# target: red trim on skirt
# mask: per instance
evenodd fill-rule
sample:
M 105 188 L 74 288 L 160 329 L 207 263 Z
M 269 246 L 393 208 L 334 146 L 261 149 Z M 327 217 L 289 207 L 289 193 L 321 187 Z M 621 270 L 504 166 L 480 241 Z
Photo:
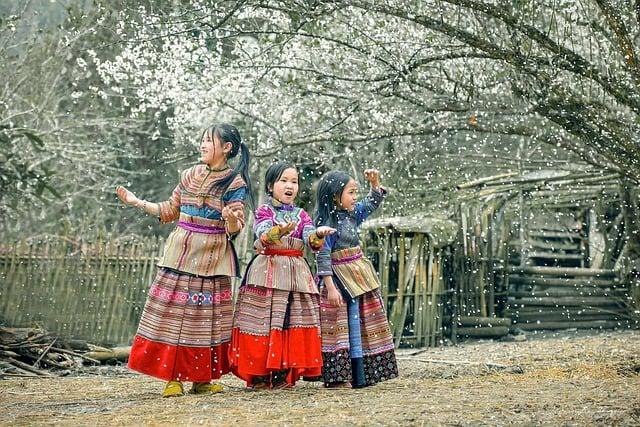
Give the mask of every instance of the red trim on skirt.
M 149 340 L 137 334 L 134 339 L 128 363 L 128 367 L 139 372 L 167 381 L 174 380 L 197 382 L 208 382 L 230 372 L 228 358 L 229 342 L 210 347 L 196 347 L 178 346 Z
M 229 355 L 229 361 L 233 374 L 246 381 L 248 387 L 252 385 L 254 376 L 267 376 L 274 372 L 285 370 L 289 370 L 286 380 L 288 384 L 292 385 L 303 376 L 308 377 L 320 377 L 323 363 L 321 353 L 321 341 L 318 328 L 292 328 L 284 330 L 272 329 L 269 336 L 260 336 L 242 333 L 239 328 L 233 328 L 232 333 L 232 345 Z

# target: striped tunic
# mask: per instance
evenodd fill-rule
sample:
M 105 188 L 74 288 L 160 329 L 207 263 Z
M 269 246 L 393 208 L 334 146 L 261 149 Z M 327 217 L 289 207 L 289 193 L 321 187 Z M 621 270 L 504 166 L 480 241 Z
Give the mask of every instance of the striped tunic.
M 256 235 L 260 236 L 275 225 L 290 222 L 296 222 L 297 226 L 289 235 L 281 238 L 281 244 L 264 245 L 259 238 L 254 242 L 257 255 L 252 262 L 245 275 L 244 283 L 252 286 L 284 290 L 296 292 L 319 294 L 318 288 L 305 259 L 301 256 L 260 255 L 266 249 L 290 249 L 303 251 L 305 246 L 313 250 L 309 242 L 309 236 L 316 231 L 310 216 L 301 208 L 290 205 L 275 204 L 271 201 L 256 210 L 254 230 Z
M 371 263 L 362 253 L 359 244 L 358 228 L 367 217 L 376 210 L 386 195 L 386 191 L 382 189 L 378 191 L 371 190 L 365 198 L 357 203 L 353 212 L 341 211 L 337 212 L 337 232 L 326 237 L 324 247 L 317 253 L 318 276 L 326 276 L 335 275 L 351 297 L 356 297 L 372 290 L 379 288 L 380 284 L 376 273 Z
M 183 223 L 225 229 L 226 225 L 221 215 L 223 207 L 232 203 L 243 204 L 247 193 L 246 183 L 238 174 L 227 189 L 216 188 L 216 184 L 233 172 L 229 169 L 222 171 L 213 171 L 205 165 L 197 165 L 182 172 L 180 182 L 174 190 L 170 199 L 159 204 L 160 210 L 159 218 L 162 224 L 179 220 L 179 224 Z M 165 245 L 164 253 L 159 266 L 199 276 L 238 276 L 238 267 L 235 253 L 226 233 L 200 233 L 178 226 L 169 236 Z

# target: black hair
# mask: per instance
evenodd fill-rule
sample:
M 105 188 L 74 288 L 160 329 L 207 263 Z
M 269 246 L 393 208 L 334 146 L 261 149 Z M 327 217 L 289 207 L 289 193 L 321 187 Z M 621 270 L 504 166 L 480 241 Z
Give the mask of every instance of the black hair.
M 337 208 L 335 201 L 336 197 L 340 198 L 346 185 L 352 178 L 346 173 L 342 171 L 330 171 L 322 176 L 318 185 L 316 193 L 316 203 L 314 215 L 314 221 L 316 226 L 326 225 L 335 227 L 337 222 L 336 214 Z
M 247 199 L 253 208 L 254 203 L 251 179 L 249 173 L 249 166 L 250 156 L 248 148 L 242 141 L 239 131 L 235 126 L 225 123 L 220 124 L 215 124 L 211 126 L 204 131 L 203 135 L 208 134 L 214 142 L 216 137 L 223 143 L 231 143 L 232 147 L 227 159 L 235 158 L 240 152 L 240 158 L 237 164 L 233 169 L 233 173 L 219 182 L 217 186 L 226 190 L 231 184 L 237 175 L 241 175 L 247 187 Z
M 264 188 L 267 195 L 272 196 L 273 194 L 273 187 L 275 183 L 279 180 L 286 169 L 294 169 L 298 172 L 297 167 L 293 163 L 285 161 L 281 161 L 270 165 L 265 174 Z

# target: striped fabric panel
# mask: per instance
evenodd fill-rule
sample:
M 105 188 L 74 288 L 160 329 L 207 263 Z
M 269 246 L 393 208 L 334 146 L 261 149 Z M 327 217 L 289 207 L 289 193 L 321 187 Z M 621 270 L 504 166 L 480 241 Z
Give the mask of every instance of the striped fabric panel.
M 350 296 L 355 297 L 379 288 L 380 284 L 377 274 L 370 260 L 364 256 L 360 258 L 343 264 L 332 264 L 333 271 L 348 292 Z M 331 253 L 331 257 L 332 261 L 337 261 L 357 255 L 362 254 L 361 247 L 356 247 L 336 251 Z
M 232 310 L 231 286 L 229 277 L 202 278 L 171 271 L 161 268 L 156 276 L 143 311 L 137 334 L 150 340 L 175 345 L 194 347 L 208 347 L 228 342 L 231 340 Z M 188 295 L 211 295 L 210 299 L 189 299 Z
M 378 291 L 370 291 L 357 298 L 359 305 L 361 335 L 364 356 L 379 354 L 394 349 L 393 339 L 383 306 L 383 301 Z M 333 353 L 350 348 L 347 307 L 346 303 L 336 308 L 329 304 L 327 298 L 326 286 L 322 291 L 320 299 L 321 328 L 322 338 L 322 353 Z
M 180 271 L 200 276 L 236 276 L 238 272 L 235 253 L 232 245 L 225 234 L 209 234 L 194 232 L 178 227 L 167 238 L 163 256 L 158 265 Z M 179 220 L 196 224 L 220 227 L 224 227 L 224 221 L 209 220 L 181 214 Z
M 373 355 L 394 349 L 393 339 L 385 311 L 383 300 L 378 290 L 365 293 L 360 299 L 361 332 L 363 349 L 364 355 Z
M 315 280 L 306 261 L 303 257 L 295 257 L 276 255 L 257 255 L 249 267 L 245 275 L 244 283 L 252 286 L 289 291 L 315 294 L 319 293 Z M 304 245 L 302 240 L 295 238 L 286 236 L 281 239 L 283 245 L 269 245 L 269 249 L 287 249 L 304 250 Z M 258 239 L 254 245 L 257 253 L 266 248 Z
M 318 307 L 318 296 L 313 294 L 292 292 L 276 289 L 259 288 L 251 286 L 243 286 L 240 290 L 234 318 L 233 328 L 238 328 L 241 333 L 263 336 L 268 336 L 271 330 L 284 330 L 294 328 L 315 328 L 319 330 L 320 323 Z
M 349 339 L 348 316 L 346 303 L 339 307 L 335 307 L 328 303 L 327 294 L 328 292 L 326 287 L 323 287 L 320 296 L 320 313 L 321 329 L 322 353 L 332 353 L 341 350 L 349 350 Z
M 223 200 L 224 195 L 223 188 L 216 187 L 216 183 L 230 174 L 226 173 L 218 177 L 211 177 L 204 182 L 198 181 L 188 184 L 182 183 L 183 190 L 181 194 L 181 204 L 198 207 L 202 207 L 206 206 L 219 212 L 221 212 L 225 204 Z M 227 193 L 232 192 L 242 187 L 246 186 L 243 179 L 238 174 L 227 190 Z
M 234 172 L 231 169 L 219 172 L 210 172 L 205 165 L 200 164 L 192 167 L 182 172 L 179 185 L 174 190 L 169 200 L 159 203 L 160 212 L 159 216 L 161 223 L 167 223 L 175 221 L 180 216 L 180 206 L 192 206 L 198 208 L 207 207 L 220 213 L 225 204 L 224 199 L 226 195 L 222 193 L 226 189 L 216 187 L 217 183 Z M 231 195 L 229 202 L 240 202 L 233 195 L 241 188 L 247 185 L 239 174 L 225 191 Z

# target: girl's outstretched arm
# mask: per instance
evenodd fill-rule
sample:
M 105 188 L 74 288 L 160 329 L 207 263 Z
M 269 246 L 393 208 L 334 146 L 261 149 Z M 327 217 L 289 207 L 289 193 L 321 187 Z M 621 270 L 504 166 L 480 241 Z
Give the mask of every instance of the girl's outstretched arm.
M 125 205 L 130 206 L 136 207 L 142 209 L 146 213 L 158 217 L 160 212 L 159 204 L 140 199 L 134 193 L 122 186 L 118 186 L 116 189 L 116 193 L 118 197 Z

